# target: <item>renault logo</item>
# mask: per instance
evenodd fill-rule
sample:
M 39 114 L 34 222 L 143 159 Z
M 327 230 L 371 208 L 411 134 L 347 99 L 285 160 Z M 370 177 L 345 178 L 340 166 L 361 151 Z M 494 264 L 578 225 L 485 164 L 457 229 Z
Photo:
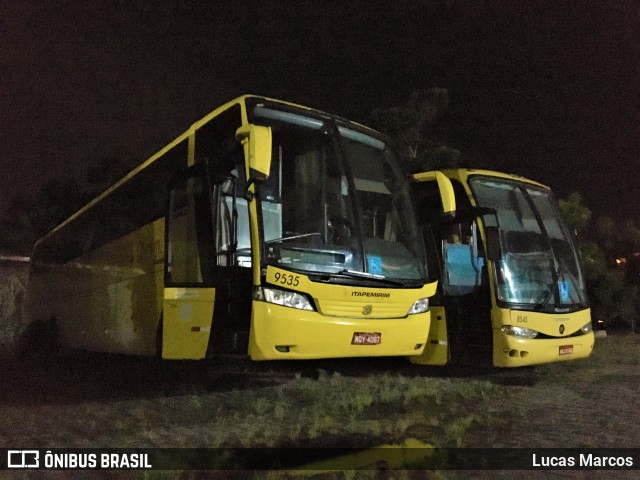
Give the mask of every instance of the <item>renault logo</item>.
M 362 312 L 364 316 L 365 315 L 370 315 L 372 312 L 372 305 L 368 304 L 369 305 L 365 305 Z
M 562 323 L 559 327 L 559 333 L 562 334 L 564 333 L 565 329 L 564 323 L 563 325 Z

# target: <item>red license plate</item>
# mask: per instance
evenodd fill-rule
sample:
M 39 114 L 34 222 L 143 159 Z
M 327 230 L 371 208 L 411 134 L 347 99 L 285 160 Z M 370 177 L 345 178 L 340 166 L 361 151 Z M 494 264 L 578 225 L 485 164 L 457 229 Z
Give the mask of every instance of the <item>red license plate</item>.
M 573 345 L 568 345 L 564 346 L 560 346 L 559 349 L 559 355 L 563 355 L 572 354 L 573 352 Z
M 354 332 L 351 344 L 354 345 L 376 345 L 381 343 L 381 332 Z

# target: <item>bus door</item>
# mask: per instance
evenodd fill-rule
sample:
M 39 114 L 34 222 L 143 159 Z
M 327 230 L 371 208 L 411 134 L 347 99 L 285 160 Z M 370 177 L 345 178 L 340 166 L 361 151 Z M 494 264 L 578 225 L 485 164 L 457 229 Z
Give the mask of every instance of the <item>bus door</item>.
M 476 364 L 491 365 L 492 357 L 491 299 L 485 258 L 478 231 L 476 219 L 470 218 L 443 228 L 441 233 L 442 263 L 442 279 L 441 283 L 446 323 L 449 362 L 453 364 Z
M 252 301 L 252 284 L 253 280 L 251 239 L 250 234 L 248 200 L 243 196 L 246 189 L 246 180 L 243 165 L 237 165 L 226 178 L 212 180 L 212 203 L 214 228 L 215 262 L 216 306 L 213 317 L 212 333 L 209 345 L 209 354 L 247 354 L 248 349 Z
M 211 331 L 216 289 L 213 277 L 214 267 L 213 218 L 212 214 L 208 181 L 202 166 L 196 165 L 172 181 L 169 187 L 169 205 L 165 220 L 165 281 L 162 322 L 159 329 L 159 349 L 162 353 L 162 358 L 171 359 L 203 359 L 206 355 Z
M 170 189 L 170 204 L 166 222 L 166 263 L 163 338 L 163 358 L 203 358 L 210 355 L 224 353 L 247 354 L 252 304 L 252 265 L 248 206 L 243 194 L 246 188 L 244 170 L 240 164 L 223 176 L 214 177 L 209 170 L 208 162 L 204 160 L 187 171 L 187 175 L 174 181 Z
M 427 344 L 423 354 L 409 359 L 412 363 L 434 365 L 472 361 L 491 362 L 492 337 L 491 314 L 491 299 L 484 251 L 478 230 L 477 216 L 487 213 L 472 206 L 467 193 L 459 180 L 452 181 L 455 198 L 455 209 L 448 208 L 430 172 L 413 175 L 417 182 L 412 183 L 412 194 L 417 206 L 419 221 L 423 230 L 428 263 L 440 267 L 436 273 L 439 281 L 438 291 L 431 304 L 432 321 Z M 450 213 L 433 223 L 434 214 L 445 211 Z

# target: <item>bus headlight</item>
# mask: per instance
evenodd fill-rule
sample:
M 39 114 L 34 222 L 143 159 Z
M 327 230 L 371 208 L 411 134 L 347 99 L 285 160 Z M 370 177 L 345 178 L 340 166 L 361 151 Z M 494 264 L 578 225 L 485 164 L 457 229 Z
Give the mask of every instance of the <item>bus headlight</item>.
M 421 298 L 414 302 L 413 306 L 411 308 L 408 313 L 409 314 L 414 314 L 427 312 L 429 309 L 429 299 L 427 298 Z
M 537 331 L 527 328 L 515 326 L 507 325 L 501 328 L 502 332 L 508 335 L 513 336 L 518 338 L 533 339 L 537 337 L 538 333 Z
M 592 322 L 590 322 L 581 328 L 581 332 L 584 334 L 586 334 L 592 332 Z
M 306 295 L 295 292 L 266 287 L 259 289 L 261 291 L 254 297 L 257 299 L 266 301 L 266 302 L 297 309 L 315 311 L 310 301 Z

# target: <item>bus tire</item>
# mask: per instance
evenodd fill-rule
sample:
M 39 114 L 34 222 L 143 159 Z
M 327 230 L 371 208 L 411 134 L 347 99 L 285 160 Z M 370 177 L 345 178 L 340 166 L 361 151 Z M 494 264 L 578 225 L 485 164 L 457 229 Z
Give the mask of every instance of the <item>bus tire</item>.
M 156 358 L 161 359 L 162 359 L 163 332 L 163 316 L 161 313 L 157 328 L 156 335 Z
M 31 322 L 19 336 L 16 347 L 17 356 L 24 361 L 47 362 L 50 357 L 54 355 L 57 349 L 57 340 L 58 335 L 57 320 L 53 317 L 48 320 L 38 320 Z

